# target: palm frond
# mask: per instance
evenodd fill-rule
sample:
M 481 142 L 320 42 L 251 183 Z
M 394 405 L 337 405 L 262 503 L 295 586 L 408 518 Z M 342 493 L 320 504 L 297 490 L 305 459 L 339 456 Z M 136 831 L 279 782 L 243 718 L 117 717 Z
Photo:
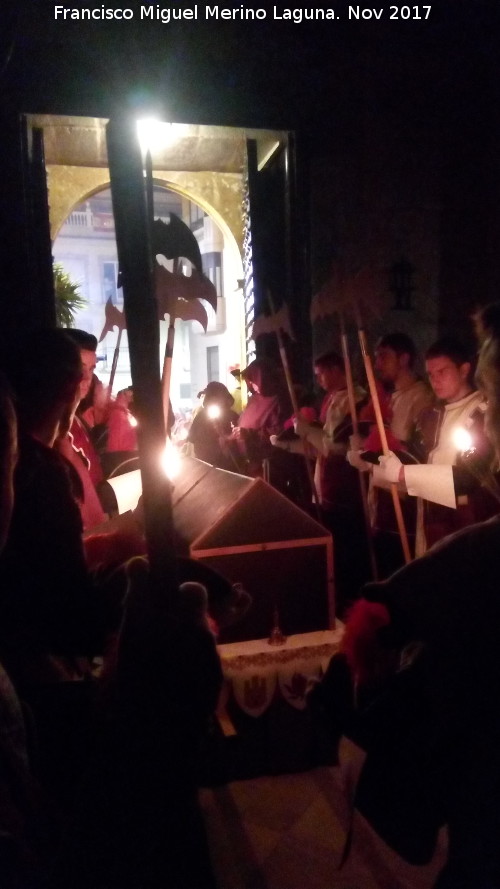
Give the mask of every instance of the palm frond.
M 73 282 L 61 264 L 55 262 L 53 266 L 55 292 L 56 314 L 56 322 L 59 327 L 74 327 L 74 317 L 76 312 L 86 308 L 87 304 L 87 300 L 81 295 L 80 288 L 80 284 Z

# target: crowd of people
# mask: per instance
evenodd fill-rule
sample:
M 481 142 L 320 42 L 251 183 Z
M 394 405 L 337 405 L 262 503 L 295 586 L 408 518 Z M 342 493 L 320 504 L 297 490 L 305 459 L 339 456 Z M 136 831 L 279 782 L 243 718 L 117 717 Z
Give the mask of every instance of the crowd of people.
M 495 477 L 500 455 L 500 303 L 483 308 L 477 319 L 480 353 L 474 378 L 471 358 L 460 344 L 447 338 L 437 341 L 426 351 L 425 362 L 429 383 L 435 399 L 418 412 L 410 426 L 393 424 L 398 405 L 405 417 L 409 412 L 396 385 L 390 399 L 395 413 L 386 412 L 391 452 L 380 457 L 380 441 L 353 442 L 347 459 L 362 472 L 369 473 L 374 488 L 396 483 L 402 497 L 421 498 L 423 508 L 415 512 L 415 541 L 421 545 L 421 554 L 392 574 L 366 584 L 349 614 L 341 652 L 333 658 L 324 680 L 314 689 L 309 704 L 334 738 L 347 733 L 366 753 L 353 803 L 388 844 L 411 864 L 428 864 L 436 847 L 439 829 L 447 825 L 448 856 L 434 889 L 496 889 L 500 884 L 500 776 L 498 700 L 500 673 L 497 660 L 495 635 L 499 617 L 497 543 L 499 531 L 498 496 Z M 380 366 L 387 367 L 386 341 L 383 355 L 375 361 Z M 412 362 L 406 343 L 406 366 Z M 398 365 L 396 348 L 390 362 Z
M 0 585 L 0 779 L 1 783 L 0 866 L 2 886 L 19 889 L 59 886 L 139 886 L 144 880 L 171 887 L 213 886 L 196 798 L 197 754 L 208 733 L 223 679 L 215 643 L 216 621 L 235 620 L 249 604 L 249 596 L 212 570 L 180 557 L 173 569 L 179 585 L 179 609 L 175 615 L 169 611 L 168 596 L 159 596 L 150 582 L 143 529 L 83 537 L 93 519 L 88 491 L 99 501 L 90 473 L 93 453 L 88 441 L 75 443 L 78 407 L 92 371 L 82 360 L 82 351 L 94 354 L 75 332 L 47 328 L 26 335 L 21 345 L 3 347 L 0 393 L 2 455 Z
M 181 603 L 174 617 L 150 591 L 145 539 L 139 516 L 132 531 L 99 534 L 109 517 L 105 478 L 138 455 L 132 389 L 112 400 L 96 376 L 96 338 L 82 330 L 34 330 L 19 347 L 2 349 L 0 388 L 1 505 L 0 520 L 0 785 L 1 792 L 0 863 L 8 887 L 134 887 L 160 877 L 164 887 L 211 889 L 212 879 L 196 799 L 197 756 L 209 730 L 223 679 L 216 648 L 217 624 L 236 619 L 252 604 L 248 596 L 212 570 L 179 556 L 174 569 Z M 304 398 L 296 415 L 279 369 L 266 359 L 256 359 L 240 374 L 248 389 L 248 402 L 238 415 L 231 392 L 220 382 L 208 382 L 189 428 L 188 441 L 196 457 L 227 471 L 260 476 L 321 520 L 334 538 L 337 611 L 346 621 L 351 645 L 350 607 L 380 608 L 376 644 L 389 653 L 374 685 L 389 689 L 400 652 L 417 643 L 417 683 L 443 771 L 440 802 L 450 833 L 450 859 L 438 884 L 441 889 L 499 889 L 500 865 L 495 838 L 499 820 L 498 676 L 492 631 L 498 620 L 496 541 L 498 533 L 496 473 L 500 452 L 500 306 L 484 309 L 478 323 L 481 347 L 478 369 L 463 344 L 448 337 L 435 341 L 424 354 L 426 380 L 418 376 L 416 346 L 407 334 L 394 332 L 381 337 L 375 349 L 378 401 L 389 449 L 383 449 L 375 406 L 362 383 L 349 388 L 343 357 L 333 351 L 317 357 L 313 366 L 322 401 Z M 414 560 L 406 565 L 391 494 L 395 486 Z M 361 674 L 370 687 L 369 669 L 347 649 L 341 657 L 354 687 Z M 182 695 L 175 678 L 183 672 Z M 319 697 L 333 693 L 326 683 Z
M 343 358 L 336 351 L 317 357 L 314 366 L 317 383 L 326 392 L 316 420 L 299 416 L 295 422 L 295 436 L 279 435 L 272 437 L 273 447 L 300 454 L 315 462 L 313 495 L 320 503 L 322 520 L 334 538 L 337 612 L 342 616 L 358 595 L 361 584 L 369 579 L 383 579 L 405 564 L 405 555 L 390 488 L 395 484 L 411 557 L 422 555 L 434 543 L 454 531 L 495 514 L 498 501 L 491 467 L 493 451 L 484 429 L 485 399 L 474 383 L 473 358 L 462 343 L 447 336 L 434 342 L 424 354 L 425 378 L 420 377 L 415 369 L 419 357 L 412 339 L 406 333 L 396 332 L 384 335 L 376 344 L 374 365 L 380 411 L 389 448 L 389 456 L 384 454 L 374 406 L 366 387 L 354 383 L 350 400 Z M 351 414 L 351 400 L 357 406 L 354 426 Z

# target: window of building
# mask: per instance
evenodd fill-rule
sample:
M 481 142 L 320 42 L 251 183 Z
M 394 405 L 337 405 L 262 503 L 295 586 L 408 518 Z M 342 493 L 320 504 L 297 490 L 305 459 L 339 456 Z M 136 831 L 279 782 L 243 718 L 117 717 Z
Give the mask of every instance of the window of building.
M 117 288 L 118 266 L 118 261 L 102 261 L 102 283 L 103 301 L 106 303 L 109 299 L 115 305 L 123 303 L 123 299 L 122 290 Z
M 215 286 L 218 298 L 222 296 L 222 256 L 221 252 L 211 252 L 202 254 L 202 264 L 204 273 Z
M 215 381 L 219 381 L 219 346 L 209 346 L 206 351 L 207 355 L 207 382 Z
M 190 202 L 189 209 L 189 220 L 190 226 L 192 231 L 196 231 L 203 227 L 203 220 L 207 215 L 203 209 L 197 204 L 193 202 Z

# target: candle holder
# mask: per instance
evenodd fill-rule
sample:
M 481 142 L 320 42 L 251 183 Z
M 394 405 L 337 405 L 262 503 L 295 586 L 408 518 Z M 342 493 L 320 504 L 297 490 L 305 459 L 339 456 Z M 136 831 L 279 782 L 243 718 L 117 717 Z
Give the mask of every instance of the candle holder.
M 287 642 L 287 637 L 283 634 L 279 625 L 279 615 L 278 608 L 275 606 L 273 614 L 273 625 L 270 636 L 268 640 L 268 645 L 279 646 L 283 645 Z

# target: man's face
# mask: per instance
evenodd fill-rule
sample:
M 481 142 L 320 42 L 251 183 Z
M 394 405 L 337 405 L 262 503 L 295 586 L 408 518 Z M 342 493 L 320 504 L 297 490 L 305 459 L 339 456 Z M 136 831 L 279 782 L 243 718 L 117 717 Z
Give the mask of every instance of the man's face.
M 426 369 L 430 384 L 436 397 L 447 402 L 452 402 L 458 400 L 466 394 L 468 389 L 468 376 L 470 372 L 470 363 L 467 362 L 458 366 L 447 355 L 438 357 L 427 359 L 426 364 Z
M 80 385 L 80 401 L 87 396 L 91 383 L 94 371 L 96 367 L 96 353 L 92 351 L 84 349 L 80 349 L 80 352 L 82 364 L 82 379 Z
M 401 362 L 400 358 L 394 350 L 387 346 L 380 346 L 375 353 L 375 371 L 380 380 L 385 384 L 393 384 L 398 378 L 401 368 Z
M 316 366 L 314 370 L 317 383 L 324 391 L 335 391 L 343 387 L 344 383 L 344 376 L 342 370 L 337 366 L 330 367 Z

